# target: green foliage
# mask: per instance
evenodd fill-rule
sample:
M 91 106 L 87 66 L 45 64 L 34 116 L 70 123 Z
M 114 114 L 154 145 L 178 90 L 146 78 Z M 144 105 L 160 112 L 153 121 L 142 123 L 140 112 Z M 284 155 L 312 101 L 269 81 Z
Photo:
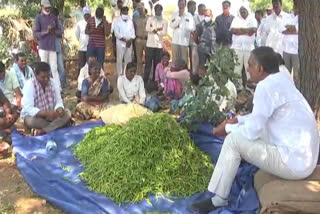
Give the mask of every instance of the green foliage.
M 192 129 L 196 128 L 195 122 L 209 122 L 214 125 L 218 125 L 226 118 L 226 114 L 232 107 L 228 107 L 222 110 L 219 105 L 221 99 L 229 99 L 229 91 L 226 87 L 226 83 L 227 83 L 229 79 L 232 80 L 240 77 L 234 73 L 235 66 L 237 63 L 237 59 L 236 55 L 234 51 L 228 48 L 223 47 L 219 47 L 216 52 L 209 61 L 206 75 L 200 79 L 199 86 L 192 85 L 190 81 L 187 85 L 187 93 L 192 96 L 187 101 L 184 107 L 185 112 L 185 116 L 182 121 L 183 125 L 192 130 Z
M 250 1 L 250 5 L 251 7 L 254 11 L 260 9 L 267 9 L 269 5 L 271 5 L 272 0 L 248 0 Z M 282 4 L 283 10 L 287 12 L 291 12 L 293 9 L 293 0 L 282 0 Z
M 6 66 L 7 67 L 9 66 L 10 62 L 10 61 L 12 58 L 12 57 L 9 52 L 10 46 L 8 39 L 4 36 L 2 36 L 0 40 L 0 59 Z
M 186 130 L 179 125 L 169 114 L 152 114 L 129 120 L 127 124 L 123 127 L 116 125 L 111 125 L 94 129 L 89 132 L 83 140 L 74 150 L 74 154 L 81 162 L 85 169 L 80 175 L 82 179 L 86 181 L 90 189 L 106 195 L 119 204 L 123 202 L 139 202 L 145 198 L 150 194 L 165 195 L 177 197 L 187 197 L 199 191 L 205 191 L 212 173 L 213 167 L 209 157 L 195 146 Z

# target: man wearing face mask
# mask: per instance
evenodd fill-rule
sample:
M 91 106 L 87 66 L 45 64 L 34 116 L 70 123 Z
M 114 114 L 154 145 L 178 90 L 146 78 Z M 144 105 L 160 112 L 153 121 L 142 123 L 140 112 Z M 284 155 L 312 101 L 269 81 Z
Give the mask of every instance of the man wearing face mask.
M 185 10 L 186 4 L 186 0 L 178 0 L 178 6 L 179 10 L 177 12 L 173 13 L 172 19 L 170 25 L 173 31 L 172 44 L 172 60 L 174 61 L 178 59 L 178 58 L 182 58 L 186 62 L 188 62 L 188 49 L 190 40 L 190 36 L 191 32 L 195 30 L 194 19 L 192 15 L 188 12 Z
M 222 45 L 229 47 L 231 46 L 232 42 L 232 35 L 230 31 L 230 27 L 232 22 L 234 18 L 234 16 L 230 14 L 230 8 L 231 4 L 230 1 L 227 0 L 222 3 L 223 9 L 223 14 L 222 14 L 218 16 L 217 17 L 215 21 L 216 25 L 216 36 L 217 36 L 216 40 L 217 44 Z
M 198 7 L 198 14 L 196 14 L 195 19 L 195 26 L 196 26 L 202 22 L 203 21 L 204 21 L 206 9 L 206 5 L 202 4 L 199 4 Z
M 161 60 L 161 56 L 164 45 L 163 42 L 163 38 L 167 33 L 168 22 L 162 17 L 162 15 L 163 7 L 159 4 L 155 6 L 155 16 L 149 17 L 147 21 L 146 30 L 148 34 L 145 57 L 145 66 L 144 77 L 145 86 L 148 82 L 151 71 L 153 75 L 153 81 L 155 78 L 155 71 L 156 67 Z
M 238 61 L 239 64 L 235 66 L 235 73 L 240 77 L 238 80 L 238 84 L 236 84 L 238 90 L 242 90 L 244 85 L 243 84 L 242 79 L 249 79 L 249 74 L 247 73 L 246 74 L 246 78 L 242 78 L 242 70 L 244 66 L 246 73 L 247 71 L 248 67 L 248 62 L 250 55 L 251 51 L 255 48 L 254 46 L 255 38 L 255 34 L 257 30 L 257 22 L 255 18 L 249 14 L 250 9 L 248 5 L 244 4 L 240 8 L 237 17 L 233 21 L 231 25 L 232 39 L 232 44 L 231 48 L 234 49 L 237 55 Z
M 199 66 L 204 66 L 207 62 L 208 58 L 213 54 L 214 54 L 216 46 L 216 39 L 215 26 L 213 21 L 213 17 L 212 10 L 210 9 L 206 9 L 205 14 L 204 21 L 201 22 L 198 26 L 196 31 L 199 36 L 198 52 L 199 56 Z
M 58 26 L 58 18 L 50 13 L 51 7 L 49 0 L 41 0 L 41 12 L 36 17 L 34 23 L 34 30 L 33 28 L 34 37 L 37 38 L 39 46 L 39 55 L 42 61 L 48 63 L 50 66 L 51 73 L 54 79 L 57 83 L 60 89 L 61 88 L 60 83 L 60 79 L 57 67 L 57 57 L 55 41 L 57 36 L 62 36 L 61 30 Z
M 104 14 L 104 9 L 100 7 L 99 6 L 96 10 L 95 15 L 94 17 L 90 17 L 87 21 L 85 32 L 89 37 L 89 39 L 87 49 L 87 54 L 89 55 L 93 55 L 97 57 L 97 60 L 103 68 L 104 61 L 105 57 L 105 37 L 109 35 L 110 34 L 110 30 L 109 25 Z
M 122 7 L 121 10 L 121 16 L 117 19 L 115 20 L 114 25 L 114 31 L 117 41 L 116 40 L 117 52 L 117 72 L 118 76 L 122 75 L 125 68 L 128 63 L 132 61 L 132 42 L 134 38 L 135 40 L 135 34 L 134 25 L 131 19 L 128 14 L 129 8 L 127 7 Z

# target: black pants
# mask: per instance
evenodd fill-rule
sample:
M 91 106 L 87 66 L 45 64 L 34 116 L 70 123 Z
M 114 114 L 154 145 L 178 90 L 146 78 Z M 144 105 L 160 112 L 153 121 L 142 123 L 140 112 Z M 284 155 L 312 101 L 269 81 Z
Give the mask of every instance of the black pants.
M 80 69 L 86 64 L 87 60 L 87 52 L 85 51 L 79 51 L 78 54 L 78 58 L 79 62 L 78 60 L 79 67 L 79 71 L 80 73 Z
M 206 64 L 208 59 L 209 59 L 209 55 L 200 51 L 198 51 L 199 59 L 199 65 L 205 65 Z
M 153 74 L 153 77 L 152 79 L 154 82 L 155 78 L 155 71 L 156 67 L 161 60 L 162 50 L 164 49 L 158 48 L 154 48 L 146 47 L 145 60 L 145 67 L 144 76 L 143 78 L 145 83 L 148 82 L 151 70 Z

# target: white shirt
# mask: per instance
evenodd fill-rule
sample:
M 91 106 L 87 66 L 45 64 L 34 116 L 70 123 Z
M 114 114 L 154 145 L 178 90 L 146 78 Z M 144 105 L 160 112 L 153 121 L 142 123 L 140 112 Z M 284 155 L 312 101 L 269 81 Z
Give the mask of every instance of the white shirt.
M 255 38 L 255 34 L 251 35 L 253 36 L 245 35 L 237 35 L 233 34 L 232 37 L 232 44 L 231 48 L 234 49 L 242 51 L 250 51 L 254 49 L 255 48 L 254 44 Z M 253 28 L 257 28 L 257 22 L 255 18 L 251 16 L 249 16 L 245 19 L 240 16 L 237 16 L 237 17 L 233 19 L 230 29 L 236 29 L 243 28 L 248 29 Z
M 298 173 L 302 176 L 307 176 L 312 173 L 317 163 L 319 148 L 319 136 L 317 124 L 312 110 L 303 96 L 296 88 L 291 80 L 282 72 L 269 75 L 262 81 L 258 83 L 254 96 L 253 102 L 254 106 L 251 114 L 243 117 L 238 117 L 239 124 L 230 125 L 226 126 L 226 131 L 229 132 L 239 128 L 241 132 L 248 140 L 253 141 L 260 138 L 269 143 L 273 144 L 277 147 L 283 161 L 293 172 Z
M 89 77 L 89 67 L 87 62 L 84 67 L 83 65 L 83 67 L 80 70 L 80 71 L 77 82 L 78 82 L 78 90 L 81 91 L 82 89 L 82 84 L 83 80 Z M 105 76 L 104 74 L 104 70 L 101 68 L 100 76 Z
M 135 37 L 135 32 L 133 23 L 130 17 L 126 22 L 120 17 L 116 19 L 114 23 L 114 32 L 117 39 L 117 45 L 121 45 L 122 47 L 126 47 L 126 43 L 120 40 L 122 38 L 124 38 L 128 40 L 130 39 L 134 39 Z
M 258 36 L 262 37 L 259 39 L 261 42 L 260 46 L 265 46 L 272 47 L 274 50 L 282 55 L 283 51 L 283 36 L 282 32 L 283 30 L 284 22 L 287 18 L 289 14 L 283 11 L 282 10 L 278 17 L 275 12 L 274 12 L 266 18 L 263 24 L 264 25 L 260 25 L 261 29 L 260 30 L 260 35 Z
M 42 109 L 37 108 L 34 103 L 35 97 L 35 90 L 32 78 L 26 81 L 26 82 L 23 89 L 23 93 L 22 102 L 21 102 L 23 107 L 21 113 L 21 117 L 24 117 L 29 116 L 33 117 Z M 61 108 L 65 108 L 64 107 L 60 92 L 60 89 L 57 83 L 52 79 L 50 79 L 50 80 L 53 85 L 55 92 L 56 97 L 56 101 L 55 110 L 61 107 Z
M 75 34 L 76 37 L 79 42 L 79 50 L 82 51 L 87 51 L 87 47 L 89 39 L 89 37 L 86 33 L 85 35 L 85 30 L 87 23 L 85 20 L 82 20 L 77 23 Z
M 298 54 L 298 34 L 294 34 L 288 35 L 284 34 L 283 41 L 283 52 L 285 52 L 291 54 Z M 298 33 L 299 22 L 298 24 L 298 16 L 293 15 L 295 14 L 290 14 L 284 21 L 284 30 L 286 30 L 285 26 L 288 25 L 294 25 L 296 28 Z
M 189 46 L 190 36 L 191 32 L 195 30 L 194 19 L 192 15 L 188 12 L 185 11 L 183 16 L 181 18 L 179 15 L 179 10 L 172 15 L 172 20 L 170 24 L 170 26 L 173 30 L 172 44 L 184 46 Z
M 146 28 L 147 33 L 148 31 L 148 36 L 146 45 L 147 47 L 156 48 L 163 48 L 163 38 L 167 33 L 168 23 L 163 17 L 161 21 L 158 21 L 156 17 L 149 17 L 147 21 Z M 162 31 L 157 32 L 156 34 L 152 31 L 159 28 L 162 28 Z
M 138 95 L 140 99 L 140 104 L 142 104 L 143 105 L 145 103 L 146 95 L 144 84 L 142 77 L 138 75 L 134 75 L 136 76 L 130 81 L 127 79 L 126 75 L 122 75 L 118 77 L 117 86 L 119 93 L 120 101 L 127 103 L 131 103 L 135 98 Z

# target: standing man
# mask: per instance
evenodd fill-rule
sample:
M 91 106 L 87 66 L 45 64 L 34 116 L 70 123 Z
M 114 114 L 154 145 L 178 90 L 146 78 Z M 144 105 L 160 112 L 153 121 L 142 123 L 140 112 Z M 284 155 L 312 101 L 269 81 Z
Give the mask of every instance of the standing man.
M 118 0 L 117 3 L 116 7 L 113 8 L 112 14 L 112 18 L 111 29 L 112 37 L 113 53 L 115 58 L 117 54 L 116 49 L 116 38 L 114 34 L 114 24 L 115 20 L 119 18 L 121 14 L 121 7 L 122 9 L 124 2 L 123 4 L 123 0 Z
M 136 52 L 137 60 L 137 71 L 138 75 L 142 75 L 143 71 L 143 51 L 144 53 L 146 49 L 147 35 L 148 35 L 146 29 L 147 22 L 148 18 L 145 13 L 144 3 L 138 3 L 137 7 L 139 11 L 140 16 L 134 19 L 134 20 L 136 36 L 135 43 Z
M 186 62 L 188 62 L 188 49 L 190 40 L 190 36 L 191 32 L 195 30 L 194 21 L 194 19 L 190 13 L 189 13 L 185 10 L 186 4 L 186 0 L 178 0 L 178 6 L 179 10 L 173 14 L 170 26 L 173 30 L 172 47 L 172 58 L 173 62 L 179 58 L 183 59 Z
M 195 21 L 195 26 L 196 26 L 202 22 L 203 21 L 204 21 L 206 9 L 206 6 L 203 4 L 199 4 L 198 7 L 198 14 L 196 14 Z
M 104 9 L 100 7 L 99 6 L 96 10 L 95 17 L 90 17 L 87 22 L 85 33 L 89 36 L 89 40 L 87 50 L 88 53 L 95 55 L 102 68 L 103 68 L 104 61 L 105 57 L 105 37 L 109 35 L 110 33 L 108 23 L 105 16 L 104 15 Z
M 285 27 L 285 20 L 287 20 L 289 16 L 286 12 L 282 11 L 282 0 L 272 0 L 273 9 L 273 13 L 267 17 L 263 24 L 264 25 L 260 27 L 260 32 L 258 35 L 262 38 L 258 38 L 261 42 L 260 41 L 260 46 L 267 46 L 272 48 L 278 53 L 282 55 L 283 53 L 283 38 L 284 34 L 282 34 L 283 28 L 284 25 Z
M 34 36 L 37 38 L 39 46 L 39 54 L 41 61 L 46 62 L 50 65 L 52 75 L 54 79 L 57 83 L 60 89 L 61 87 L 59 74 L 57 68 L 57 60 L 56 45 L 55 41 L 57 36 L 61 36 L 63 34 L 59 28 L 58 22 L 58 18 L 50 13 L 51 7 L 49 0 L 41 0 L 41 12 L 36 17 L 34 23 Z
M 114 27 L 114 31 L 117 41 L 116 40 L 117 54 L 117 72 L 118 76 L 122 75 L 125 68 L 127 64 L 128 63 L 132 61 L 132 42 L 135 37 L 135 32 L 133 23 L 131 19 L 128 14 L 129 8 L 127 7 L 122 7 L 121 10 L 121 17 L 119 17 L 116 21 L 115 19 Z
M 148 33 L 148 35 L 146 47 L 145 62 L 145 66 L 144 77 L 143 77 L 145 84 L 146 85 L 149 79 L 150 73 L 151 71 L 153 74 L 153 81 L 155 78 L 155 71 L 156 67 L 161 60 L 161 56 L 163 49 L 164 45 L 163 42 L 163 38 L 167 33 L 168 22 L 163 18 L 162 13 L 163 9 L 162 5 L 159 4 L 155 6 L 155 16 L 149 17 L 147 23 L 146 30 Z
M 91 17 L 91 12 L 89 7 L 84 7 L 83 12 L 84 16 L 84 20 L 79 21 L 77 24 L 75 35 L 77 39 L 79 42 L 79 50 L 78 54 L 79 66 L 79 73 L 81 69 L 86 63 L 87 59 L 87 49 L 89 37 L 85 32 L 86 27 L 88 19 Z
M 196 40 L 195 36 L 195 32 L 193 31 L 190 35 L 190 44 L 189 48 L 190 58 L 190 65 L 192 73 L 193 73 L 197 72 L 199 59 L 198 52 L 198 46 L 195 40 Z M 197 18 L 199 17 L 195 14 L 196 8 L 196 2 L 192 0 L 190 0 L 187 5 L 188 11 L 193 17 L 194 19 L 194 23 L 198 22 Z M 194 30 L 196 29 L 195 27 Z
M 197 34 L 199 37 L 198 53 L 199 55 L 199 67 L 204 67 L 208 60 L 210 56 L 214 54 L 216 47 L 216 39 L 215 26 L 214 24 L 212 10 L 210 9 L 206 9 L 205 14 L 204 21 L 199 24 L 197 28 Z
M 246 72 L 248 69 L 248 62 L 251 52 L 255 48 L 254 44 L 255 40 L 255 34 L 257 30 L 257 22 L 255 18 L 249 14 L 250 8 L 246 5 L 242 5 L 239 10 L 239 14 L 233 21 L 231 25 L 232 39 L 232 44 L 231 48 L 234 49 L 238 59 L 239 64 L 235 66 L 235 73 L 240 77 L 238 80 L 238 84 L 236 84 L 237 89 L 239 90 L 243 89 L 244 83 L 243 85 L 242 79 L 249 79 L 249 74 L 247 73 L 246 74 L 246 78 L 242 78 L 242 70 L 244 66 Z
M 64 30 L 63 25 L 59 19 L 59 11 L 58 9 L 54 7 L 52 10 L 53 15 L 57 17 L 58 21 L 58 27 L 61 32 L 61 36 L 60 34 L 56 36 L 56 42 L 55 40 L 56 45 L 57 61 L 57 67 L 60 79 L 61 86 L 63 89 L 66 85 L 66 76 L 64 66 L 64 56 L 62 47 L 63 43 L 63 38 Z
M 216 41 L 218 45 L 222 45 L 225 46 L 230 47 L 232 43 L 232 34 L 230 30 L 230 27 L 232 22 L 234 18 L 234 16 L 230 14 L 230 8 L 231 4 L 230 1 L 227 0 L 222 3 L 223 10 L 223 14 L 219 15 L 216 19 L 215 21 L 216 25 Z
M 294 82 L 295 80 L 295 85 L 299 88 L 300 81 L 299 80 L 299 65 L 298 44 L 298 24 L 299 26 L 298 19 L 298 9 L 295 5 L 294 8 L 294 14 L 291 14 L 285 21 L 284 31 L 282 33 L 284 34 L 283 43 L 283 57 L 285 64 L 285 65 L 290 72 L 290 73 L 293 72 Z
M 15 55 L 15 62 L 12 67 L 10 71 L 15 78 L 19 85 L 20 91 L 23 89 L 25 82 L 25 81 L 34 77 L 34 75 L 33 71 L 31 67 L 27 65 L 27 61 L 26 56 L 24 53 L 20 52 Z

